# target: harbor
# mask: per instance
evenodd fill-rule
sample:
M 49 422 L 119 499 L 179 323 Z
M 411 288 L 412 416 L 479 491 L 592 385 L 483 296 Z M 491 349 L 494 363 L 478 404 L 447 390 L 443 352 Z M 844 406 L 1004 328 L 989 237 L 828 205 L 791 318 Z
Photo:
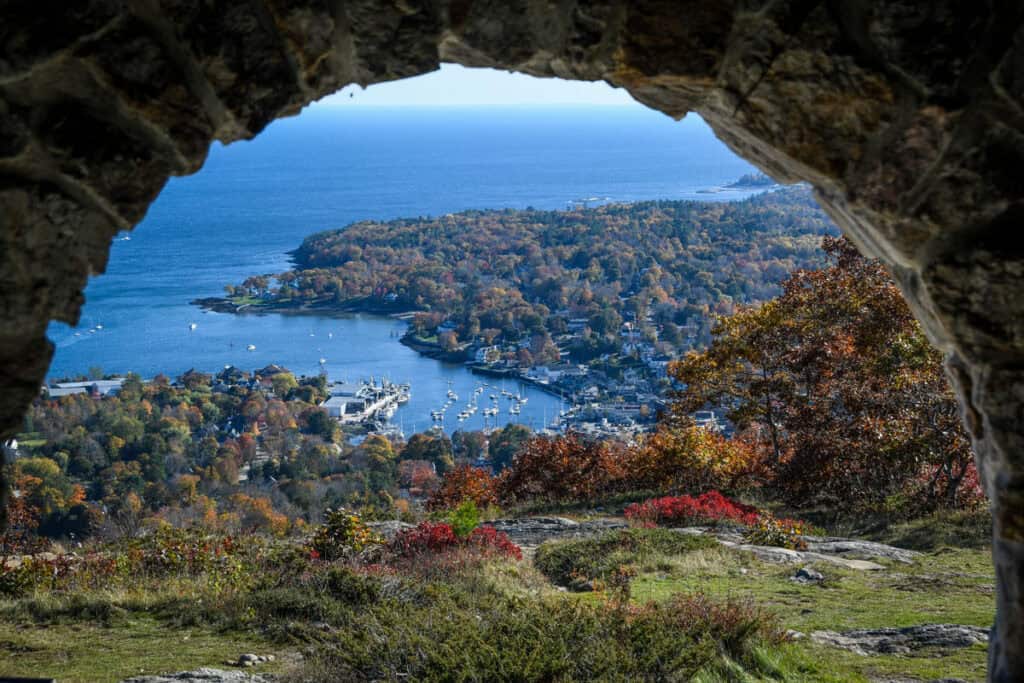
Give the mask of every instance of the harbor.
M 368 379 L 357 383 L 337 382 L 328 384 L 329 398 L 320 405 L 330 416 L 344 425 L 355 424 L 371 425 L 385 423 L 391 419 L 399 407 L 410 400 L 411 387 L 408 383 L 399 384 L 383 379 L 378 385 L 372 376 Z
M 436 432 L 445 432 L 447 422 L 454 421 L 460 427 L 478 413 L 483 422 L 483 431 L 490 431 L 505 423 L 518 422 L 524 406 L 528 403 L 529 397 L 506 389 L 503 382 L 501 386 L 485 382 L 478 382 L 459 409 L 457 405 L 461 399 L 450 381 L 441 406 L 431 411 L 432 430 Z M 540 424 L 530 426 L 539 429 L 558 427 L 559 414 L 552 415 L 553 420 L 549 422 L 546 412 Z

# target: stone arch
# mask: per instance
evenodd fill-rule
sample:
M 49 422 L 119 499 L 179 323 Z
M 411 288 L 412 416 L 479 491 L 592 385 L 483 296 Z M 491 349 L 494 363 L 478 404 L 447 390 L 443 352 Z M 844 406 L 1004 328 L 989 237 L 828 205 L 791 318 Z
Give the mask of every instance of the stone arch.
M 990 652 L 990 680 L 1024 681 L 1024 246 L 1014 232 L 1024 216 L 1024 5 L 1018 2 L 811 0 L 84 0 L 71 6 L 58 0 L 12 0 L 4 4 L 0 33 L 0 319 L 0 437 L 12 434 L 44 377 L 53 350 L 44 336 L 49 319 L 76 322 L 87 277 L 103 271 L 112 235 L 137 224 L 168 178 L 200 169 L 210 144 L 252 137 L 271 121 L 349 83 L 365 84 L 426 73 L 443 61 L 573 79 L 602 80 L 626 89 L 639 101 L 676 118 L 697 111 L 732 149 L 778 178 L 812 182 L 821 203 L 863 250 L 886 261 L 934 343 L 945 352 L 993 507 L 998 616 Z

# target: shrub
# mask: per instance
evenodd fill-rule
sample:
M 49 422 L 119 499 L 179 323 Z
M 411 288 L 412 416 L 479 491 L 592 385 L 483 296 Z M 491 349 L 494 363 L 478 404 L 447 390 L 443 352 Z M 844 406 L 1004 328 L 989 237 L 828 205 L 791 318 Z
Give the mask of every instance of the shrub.
M 504 532 L 500 532 L 489 526 L 475 528 L 466 539 L 466 545 L 485 555 L 491 555 L 518 560 L 522 560 L 522 553 L 520 548 L 510 540 Z
M 466 499 L 454 510 L 448 515 L 448 520 L 456 536 L 460 539 L 465 539 L 478 527 L 480 519 L 479 511 L 474 501 L 470 499 Z
M 396 556 L 407 558 L 428 553 L 434 554 L 442 553 L 458 546 L 458 539 L 450 525 L 444 522 L 423 521 L 413 529 L 408 529 L 397 533 L 388 545 L 388 550 Z
M 14 563 L 0 562 L 0 596 L 11 597 L 19 597 L 28 591 L 32 584 L 32 576 L 21 561 Z
M 168 526 L 161 526 L 154 533 L 129 543 L 125 552 L 115 554 L 119 570 L 127 573 L 142 572 L 150 576 L 186 575 L 192 577 L 206 572 L 223 574 L 240 572 L 239 557 L 243 551 L 231 535 L 210 535 L 198 529 L 179 529 Z M 100 561 L 101 557 L 94 557 L 88 564 Z M 254 542 L 251 537 L 248 542 L 250 546 Z
M 701 595 L 681 596 L 662 604 L 650 604 L 640 608 L 585 604 L 576 601 L 512 597 L 450 584 L 445 591 L 435 591 L 425 603 L 372 608 L 352 614 L 350 625 L 331 634 L 287 680 L 320 683 L 339 681 L 413 680 L 538 681 L 687 681 L 726 658 L 756 667 L 752 652 L 761 643 L 782 640 L 773 618 L 740 601 L 718 602 Z
M 716 491 L 710 491 L 695 497 L 685 496 L 666 497 L 648 500 L 642 503 L 635 503 L 626 507 L 625 515 L 631 522 L 647 525 L 715 525 L 725 522 L 730 522 L 750 526 L 757 522 L 759 512 L 756 508 L 733 501 Z
M 360 605 L 372 603 L 377 600 L 380 594 L 380 588 L 379 581 L 374 578 L 345 567 L 332 567 L 327 574 L 326 581 L 329 594 L 333 597 L 349 605 Z
M 316 529 L 310 543 L 311 555 L 316 559 L 331 561 L 347 556 L 351 552 L 360 552 L 370 545 L 382 542 L 362 521 L 359 515 L 342 509 L 328 510 L 325 516 L 325 522 Z
M 600 579 L 606 581 L 622 567 L 637 563 L 656 555 L 676 556 L 701 549 L 717 546 L 715 539 L 703 536 L 687 535 L 664 529 L 628 529 L 608 532 L 599 536 L 587 538 L 545 542 L 537 550 L 534 560 L 534 566 L 556 584 L 568 585 L 575 579 Z
M 423 521 L 417 527 L 398 533 L 387 546 L 390 554 L 399 559 L 423 558 L 425 556 L 445 555 L 459 550 L 468 550 L 477 557 L 501 557 L 519 560 L 522 556 L 520 549 L 508 539 L 506 534 L 497 531 L 492 527 L 481 527 L 474 529 L 463 538 L 458 537 L 450 524 L 442 522 Z
M 807 544 L 805 537 L 809 532 L 810 527 L 804 522 L 787 519 L 777 519 L 769 513 L 762 513 L 756 524 L 746 531 L 743 539 L 750 544 L 781 547 L 796 550 L 807 550 Z

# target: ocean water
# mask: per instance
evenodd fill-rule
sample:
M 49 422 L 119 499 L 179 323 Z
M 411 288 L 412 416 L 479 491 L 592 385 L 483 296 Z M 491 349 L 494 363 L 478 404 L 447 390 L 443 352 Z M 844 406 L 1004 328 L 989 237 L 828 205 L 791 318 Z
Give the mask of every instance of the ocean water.
M 242 316 L 204 312 L 188 303 L 192 299 L 223 294 L 223 286 L 254 274 L 279 272 L 289 267 L 288 254 L 308 234 L 361 220 L 433 215 L 478 208 L 564 208 L 570 201 L 592 197 L 621 201 L 653 199 L 738 199 L 746 193 L 703 194 L 698 191 L 729 182 L 754 169 L 727 149 L 701 120 L 693 115 L 680 123 L 641 107 L 487 108 L 423 108 L 383 109 L 312 106 L 296 117 L 276 122 L 253 141 L 215 147 L 199 174 L 170 181 L 139 227 L 115 241 L 106 273 L 90 280 L 80 323 L 75 329 L 55 322 L 48 331 L 57 348 L 49 374 L 51 378 L 83 373 L 96 366 L 107 372 L 136 372 L 147 378 L 161 372 L 173 377 L 191 368 L 212 373 L 229 364 L 251 370 L 274 362 L 301 374 L 316 374 L 322 367 L 332 379 L 355 380 L 373 375 L 412 384 L 412 399 L 394 418 L 409 433 L 430 427 L 430 411 L 441 406 L 449 381 L 463 400 L 481 380 L 461 367 L 422 357 L 397 342 L 404 325 L 392 319 L 361 315 L 326 318 L 288 315 Z M 531 399 L 517 420 L 538 427 L 559 410 L 559 399 L 522 385 L 517 388 Z M 479 413 L 463 424 L 447 427 L 481 428 Z M 512 417 L 503 411 L 498 424 Z

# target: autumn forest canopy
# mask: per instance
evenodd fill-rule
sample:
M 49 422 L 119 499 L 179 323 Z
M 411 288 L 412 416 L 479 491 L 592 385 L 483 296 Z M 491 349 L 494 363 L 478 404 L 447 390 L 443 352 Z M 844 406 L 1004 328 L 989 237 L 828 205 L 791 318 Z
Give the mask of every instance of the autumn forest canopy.
M 644 321 L 649 314 L 661 329 L 661 339 L 678 348 L 681 326 L 694 326 L 703 342 L 709 341 L 710 315 L 731 313 L 738 304 L 760 302 L 780 293 L 779 284 L 792 270 L 822 265 L 821 237 L 838 233 L 805 188 L 790 188 L 737 202 L 652 201 L 559 211 L 521 210 L 468 211 L 436 217 L 360 223 L 308 237 L 294 253 L 297 269 L 276 275 L 255 276 L 227 290 L 236 301 L 314 307 L 422 311 L 414 322 L 414 332 L 428 337 L 449 320 L 448 345 L 480 338 L 489 343 L 541 336 L 538 348 L 551 350 L 550 336 L 564 333 L 570 319 L 586 319 L 588 332 L 573 344 L 572 355 L 580 361 L 615 348 L 615 334 L 623 320 Z

